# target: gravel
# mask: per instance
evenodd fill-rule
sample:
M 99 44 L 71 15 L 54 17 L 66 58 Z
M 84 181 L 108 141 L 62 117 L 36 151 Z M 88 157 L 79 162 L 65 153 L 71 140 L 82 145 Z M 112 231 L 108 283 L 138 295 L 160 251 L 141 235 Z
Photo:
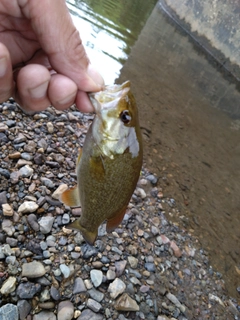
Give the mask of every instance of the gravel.
M 165 196 L 160 183 L 161 179 L 143 167 L 139 182 L 122 223 L 114 232 L 107 234 L 104 223 L 99 229 L 99 236 L 94 246 L 90 246 L 84 242 L 82 235 L 65 227 L 70 222 L 81 214 L 81 209 L 64 207 L 58 200 L 62 191 L 76 183 L 75 164 L 79 148 L 83 143 L 89 125 L 93 117 L 79 112 L 72 106 L 68 112 L 57 111 L 52 108 L 32 116 L 25 116 L 12 99 L 0 106 L 0 217 L 1 221 L 0 234 L 0 319 L 6 320 L 73 319 L 82 320 L 119 319 L 178 320 L 195 319 L 240 319 L 240 304 L 227 294 L 221 274 L 211 267 L 207 251 L 200 247 L 198 240 L 190 232 L 180 229 L 177 224 L 166 219 L 166 212 L 169 216 L 179 214 L 177 204 L 173 198 Z

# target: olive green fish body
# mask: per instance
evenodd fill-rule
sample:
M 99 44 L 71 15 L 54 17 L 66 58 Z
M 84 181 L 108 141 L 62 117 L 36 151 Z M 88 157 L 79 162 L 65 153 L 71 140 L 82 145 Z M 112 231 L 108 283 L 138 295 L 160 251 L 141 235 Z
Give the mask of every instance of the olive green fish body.
M 116 85 L 107 87 L 105 91 L 95 94 L 93 104 L 96 111 L 96 116 L 87 133 L 82 151 L 77 163 L 76 169 L 78 186 L 74 189 L 67 190 L 62 196 L 62 201 L 69 205 L 68 197 L 72 198 L 71 206 L 81 203 L 82 211 L 81 217 L 68 227 L 81 231 L 84 237 L 89 243 L 93 244 L 96 238 L 98 232 L 98 228 L 103 221 L 107 220 L 107 231 L 113 230 L 123 219 L 126 209 L 137 183 L 142 164 L 142 142 L 139 124 L 137 109 L 135 101 L 130 91 L 130 84 L 127 82 L 120 86 Z

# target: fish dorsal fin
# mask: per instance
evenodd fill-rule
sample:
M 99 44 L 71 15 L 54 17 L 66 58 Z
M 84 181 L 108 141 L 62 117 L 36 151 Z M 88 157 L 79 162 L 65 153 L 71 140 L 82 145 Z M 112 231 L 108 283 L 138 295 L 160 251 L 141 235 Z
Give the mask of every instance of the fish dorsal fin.
M 67 190 L 62 193 L 60 197 L 60 201 L 61 201 L 66 205 L 72 207 L 77 207 L 81 206 L 80 198 L 79 194 L 78 185 L 76 185 L 76 186 Z
M 126 211 L 127 205 L 122 208 L 124 209 L 122 209 L 114 215 L 115 216 L 107 220 L 107 224 L 106 228 L 107 232 L 110 232 L 114 230 L 122 221 L 124 217 Z

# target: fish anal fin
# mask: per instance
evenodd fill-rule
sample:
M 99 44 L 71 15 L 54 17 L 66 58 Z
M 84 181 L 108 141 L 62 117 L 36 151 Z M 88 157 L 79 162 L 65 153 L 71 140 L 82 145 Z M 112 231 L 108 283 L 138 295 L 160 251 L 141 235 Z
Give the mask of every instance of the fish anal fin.
M 115 215 L 115 216 L 107 220 L 107 224 L 106 228 L 107 232 L 110 232 L 114 230 L 122 221 L 124 217 L 126 210 L 127 206 L 124 206 L 123 209 L 116 214 Z
M 93 245 L 96 239 L 98 234 L 98 230 L 92 231 L 90 231 L 85 228 L 81 225 L 80 219 L 77 219 L 72 223 L 66 226 L 66 228 L 71 229 L 73 229 L 81 232 L 83 236 L 87 243 L 90 243 L 88 244 Z
M 78 186 L 76 186 L 74 187 L 69 189 L 63 192 L 60 197 L 60 201 L 61 201 L 66 205 L 72 207 L 77 207 L 81 206 L 80 198 L 79 193 Z

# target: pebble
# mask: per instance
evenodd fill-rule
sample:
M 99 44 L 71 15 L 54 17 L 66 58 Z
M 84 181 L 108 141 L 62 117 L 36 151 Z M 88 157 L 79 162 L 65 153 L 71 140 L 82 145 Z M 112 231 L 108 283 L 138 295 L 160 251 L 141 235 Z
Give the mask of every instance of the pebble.
M 29 165 L 24 165 L 26 166 L 21 167 L 19 171 L 20 175 L 20 176 L 25 177 L 30 177 L 32 175 L 34 171 L 33 170 Z
M 26 300 L 19 300 L 17 303 L 18 313 L 19 311 L 19 316 L 20 320 L 25 320 L 29 314 L 32 308 L 30 303 Z
M 1 294 L 4 295 L 8 295 L 14 291 L 15 291 L 16 287 L 16 281 L 17 281 L 15 277 L 9 277 L 3 284 L 0 290 Z
M 70 269 L 67 265 L 63 264 L 60 264 L 60 269 L 62 273 L 64 276 L 64 278 L 68 278 L 70 275 Z
M 53 313 L 55 312 L 49 311 L 41 311 L 37 314 L 34 314 L 32 320 L 57 320 L 57 318 L 55 314 Z
M 42 263 L 41 262 L 33 261 L 28 263 L 23 263 L 22 268 L 22 276 L 24 277 L 31 278 L 35 278 L 42 277 L 44 274 L 45 276 L 46 271 Z
M 95 269 L 94 269 L 90 271 L 90 274 L 91 280 L 94 286 L 97 287 L 101 285 L 103 279 L 103 275 L 102 271 Z
M 54 217 L 49 216 L 45 216 L 41 218 L 38 223 L 39 223 L 40 227 L 40 231 L 44 234 L 47 234 L 51 232 L 52 226 L 55 219 Z
M 19 315 L 17 306 L 13 304 L 9 303 L 6 304 L 0 308 L 0 319 L 3 320 L 17 320 L 19 319 Z
M 24 202 L 20 205 L 18 209 L 18 213 L 31 213 L 36 211 L 39 207 L 37 203 L 33 201 L 26 201 Z
M 68 188 L 67 184 L 60 184 L 58 188 L 52 193 L 52 198 L 57 199 L 55 200 L 59 200 L 60 195 L 66 190 L 68 189 Z
M 41 291 L 41 285 L 37 283 L 35 284 L 36 283 L 27 282 L 23 282 L 25 283 L 20 283 L 18 287 L 17 288 L 16 292 L 20 299 L 30 299 L 34 297 L 35 295 Z
M 116 298 L 122 293 L 125 291 L 126 287 L 125 283 L 121 280 L 121 279 L 117 278 L 109 285 L 108 289 L 108 293 L 109 291 L 110 293 L 111 298 L 115 299 Z
M 7 203 L 3 204 L 2 205 L 3 215 L 6 216 L 13 216 L 13 214 L 14 212 L 12 207 Z
M 133 267 L 133 269 L 137 268 L 138 264 L 138 259 L 132 256 L 129 256 L 128 259 L 128 261 L 132 269 Z
M 103 315 L 99 314 L 97 314 L 89 309 L 85 309 L 77 319 L 78 320 L 102 320 L 104 319 Z
M 53 189 L 55 187 L 55 183 L 50 179 L 45 177 L 41 177 L 41 181 L 45 187 L 46 186 L 48 188 Z
M 96 289 L 94 288 L 93 288 L 88 291 L 88 292 L 91 298 L 99 302 L 101 302 L 104 298 L 104 294 Z
M 27 220 L 30 226 L 34 231 L 38 231 L 40 230 L 40 226 L 37 220 L 37 216 L 35 214 L 31 214 L 27 216 Z
M 101 304 L 98 302 L 90 298 L 89 298 L 87 302 L 87 307 L 93 311 L 95 312 L 99 312 L 102 308 Z
M 86 292 L 87 290 L 84 283 L 82 278 L 78 277 L 77 277 L 74 282 L 73 293 L 73 294 L 77 294 L 82 292 Z
M 2 224 L 2 230 L 5 231 L 8 236 L 12 236 L 14 234 L 15 230 L 14 225 L 13 227 L 13 223 L 12 221 L 7 219 L 3 219 Z
M 71 320 L 73 318 L 74 312 L 74 307 L 71 301 L 68 300 L 60 302 L 58 306 L 57 317 L 58 320 Z
M 135 300 L 134 300 L 126 293 L 123 294 L 123 295 L 118 298 L 114 306 L 116 310 L 123 311 L 139 311 L 139 307 Z

